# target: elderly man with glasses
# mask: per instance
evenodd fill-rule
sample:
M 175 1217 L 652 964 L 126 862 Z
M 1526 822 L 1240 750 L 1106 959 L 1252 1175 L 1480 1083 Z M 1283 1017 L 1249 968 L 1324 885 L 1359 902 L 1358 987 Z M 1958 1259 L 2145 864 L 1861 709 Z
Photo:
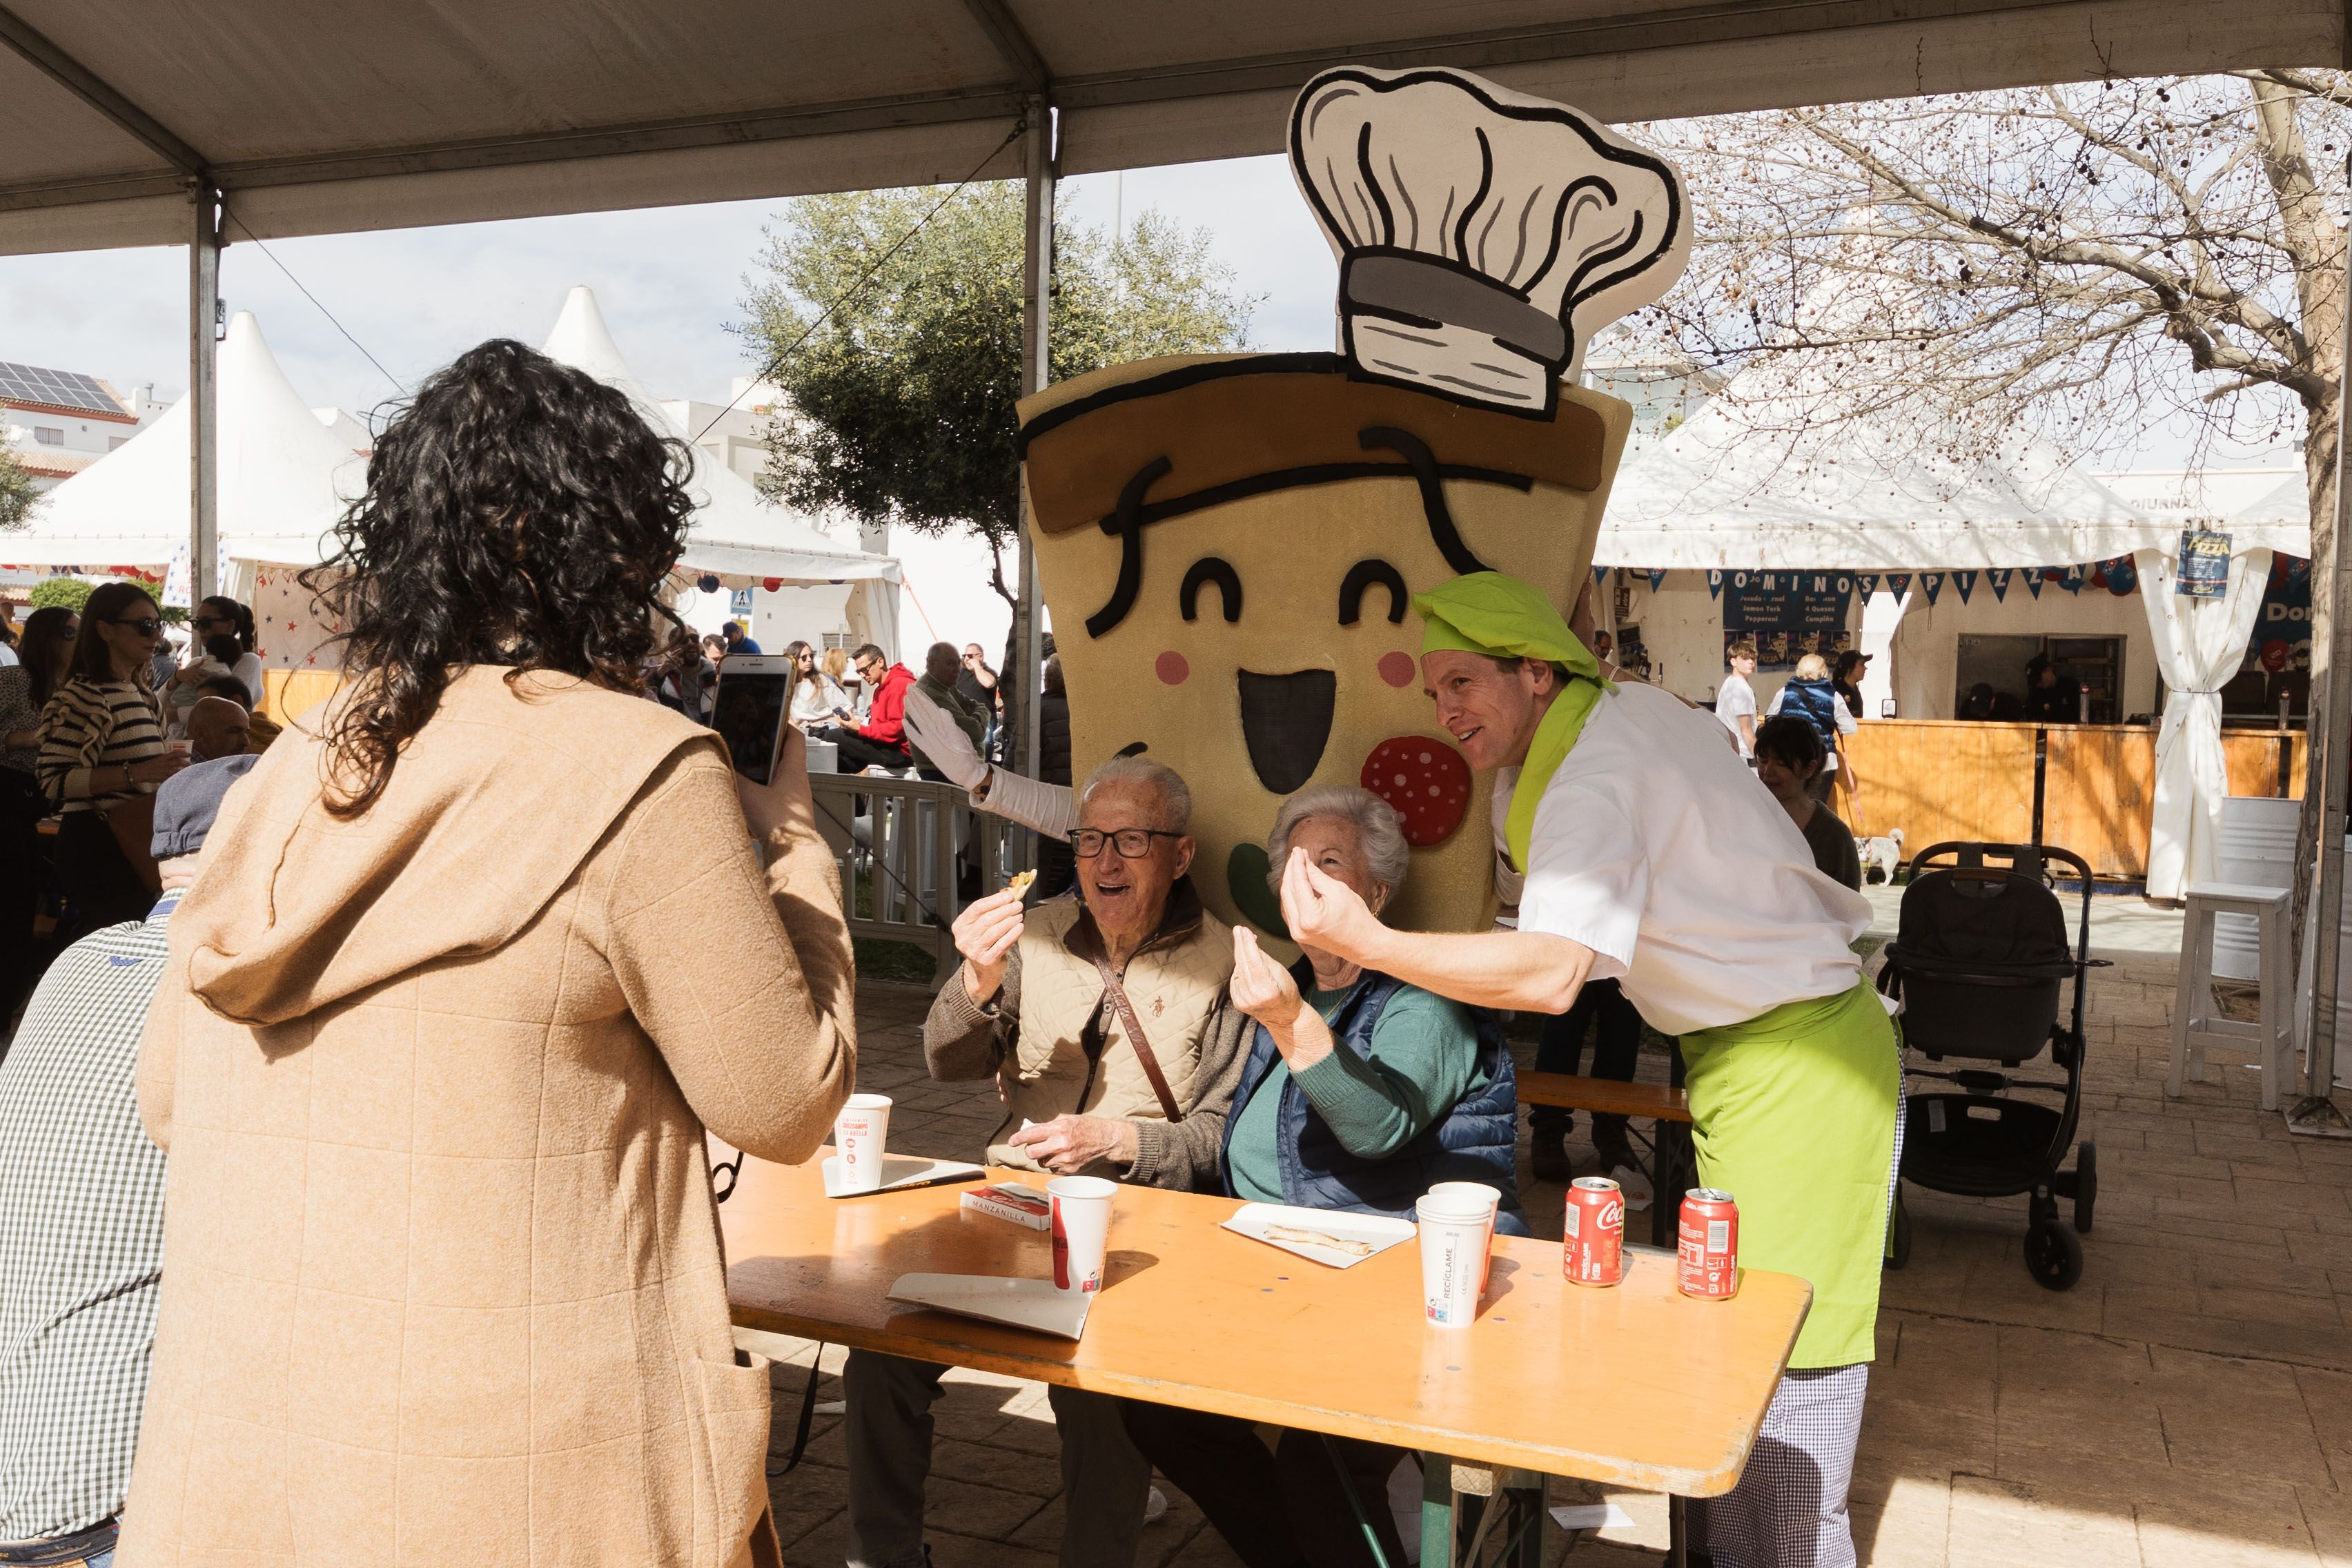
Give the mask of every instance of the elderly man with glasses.
M 1202 907 L 1187 876 L 1194 854 L 1189 787 L 1174 771 L 1144 757 L 1123 757 L 1097 769 L 1080 794 L 1074 843 L 1079 892 L 1025 910 L 1010 889 L 967 907 L 952 928 L 963 963 L 940 993 L 923 1028 L 929 1071 L 940 1082 L 995 1079 L 1004 1103 L 1004 1119 L 987 1142 L 988 1162 L 1046 1174 L 1085 1173 L 1169 1188 L 1221 1191 L 1220 1152 L 1248 1023 L 1227 995 L 1234 952 L 1231 929 Z M 853 1568 L 919 1568 L 934 1403 L 944 1367 L 856 1351 L 845 1365 Z M 1128 1438 L 1115 1400 L 1056 1385 L 1048 1389 L 1061 1436 L 1066 1521 L 1059 1560 L 1064 1568 L 1124 1568 L 1133 1561 L 1148 1500 L 1150 1467 Z

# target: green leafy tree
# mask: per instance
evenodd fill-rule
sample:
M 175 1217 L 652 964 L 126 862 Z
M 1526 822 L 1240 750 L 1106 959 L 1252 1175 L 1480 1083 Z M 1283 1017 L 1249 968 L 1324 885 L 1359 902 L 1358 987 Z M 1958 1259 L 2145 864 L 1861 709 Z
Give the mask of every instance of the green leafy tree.
M 0 445 L 0 531 L 12 530 L 22 526 L 30 517 L 38 497 L 32 476 L 20 460 L 4 445 Z
M 939 197 L 922 190 L 803 197 L 768 232 L 740 329 L 789 396 L 769 431 L 772 453 L 762 488 L 778 499 L 809 510 L 837 510 L 933 534 L 970 529 L 992 550 L 992 586 L 1012 603 L 1005 552 L 1018 542 L 1019 495 L 1015 405 L 1021 387 L 1024 193 L 1017 184 L 972 185 L 922 223 Z M 1244 349 L 1255 298 L 1234 291 L 1231 271 L 1213 260 L 1207 231 L 1185 231 L 1151 211 L 1116 237 L 1089 226 L 1057 224 L 1049 341 L 1051 380 L 1152 355 Z
M 83 578 L 67 575 L 56 575 L 45 579 L 35 584 L 28 595 L 28 609 L 36 610 L 47 607 L 63 607 L 80 613 L 97 585 Z

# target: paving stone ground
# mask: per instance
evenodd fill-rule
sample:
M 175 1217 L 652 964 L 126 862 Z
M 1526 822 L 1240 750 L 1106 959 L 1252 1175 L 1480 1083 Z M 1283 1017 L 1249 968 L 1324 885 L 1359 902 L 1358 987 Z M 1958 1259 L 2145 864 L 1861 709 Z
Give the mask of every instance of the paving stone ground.
M 2211 1048 L 2209 1079 L 2173 1101 L 2163 1095 L 2179 921 L 2123 900 L 2105 900 L 2094 950 L 2117 959 L 2093 980 L 2084 1136 L 2098 1144 L 2101 1189 L 2082 1283 L 2065 1294 L 2042 1289 L 2022 1267 L 2023 1199 L 1967 1201 L 1906 1188 L 1915 1242 L 1908 1268 L 1889 1274 L 1852 1509 L 1863 1563 L 1895 1568 L 2005 1568 L 2030 1563 L 2197 1568 L 2352 1563 L 2352 1145 L 2288 1138 L 2278 1114 L 2260 1111 L 2249 1054 Z M 929 1522 L 938 1568 L 1044 1568 L 1053 1561 L 1061 1519 L 1055 1436 L 1042 1385 L 958 1372 L 942 1401 Z M 932 1085 L 923 1073 L 916 1029 L 929 998 L 901 987 L 860 988 L 861 1085 L 894 1096 L 893 1144 L 912 1152 L 971 1158 L 996 1117 L 988 1086 Z M 835 1568 L 845 1560 L 845 1478 L 838 1415 L 819 1414 L 806 1461 L 771 1487 L 790 1563 Z M 1612 1492 L 1633 1523 L 1597 1538 L 1552 1535 L 1546 1561 L 1597 1568 L 1658 1561 L 1666 1542 L 1664 1500 Z M 1179 1490 L 1162 1481 L 1170 1511 L 1145 1531 L 1145 1567 L 1224 1568 L 1238 1562 Z M 761 1347 L 793 1363 L 777 1374 L 774 1450 L 789 1449 L 812 1346 L 771 1339 Z M 1523 1178 L 1529 1213 L 1558 1235 L 1561 1191 Z M 1553 1501 L 1599 1500 L 1600 1489 L 1559 1480 Z M 829 1375 L 819 1387 L 820 1409 L 841 1395 Z M 1664 1078 L 1663 1059 L 1644 1058 L 1642 1076 Z M 1581 1126 L 1570 1147 L 1589 1161 Z

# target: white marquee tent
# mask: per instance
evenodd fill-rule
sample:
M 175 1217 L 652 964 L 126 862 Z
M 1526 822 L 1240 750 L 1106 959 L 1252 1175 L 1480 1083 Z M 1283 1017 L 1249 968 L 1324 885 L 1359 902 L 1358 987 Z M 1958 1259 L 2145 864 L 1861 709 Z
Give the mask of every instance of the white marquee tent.
M 318 563 L 338 515 L 365 483 L 365 459 L 320 421 L 284 375 L 250 312 L 236 314 L 219 356 L 221 548 L 225 592 L 293 620 L 266 655 L 271 665 L 299 668 L 326 633 L 311 626 L 289 571 Z M 811 624 L 848 624 L 854 635 L 896 647 L 899 566 L 896 559 L 841 547 L 795 515 L 765 501 L 751 485 L 698 447 L 689 447 L 693 467 L 688 488 L 698 504 L 680 568 L 737 588 L 777 583 L 783 594 L 804 593 Z M 185 563 L 189 535 L 189 405 L 184 397 L 145 431 L 50 492 L 26 528 L 0 541 L 0 557 L 10 566 L 68 568 L 98 576 L 123 567 L 158 574 Z M 687 437 L 628 371 L 588 289 L 575 288 L 544 348 L 551 356 L 587 371 L 626 393 L 657 430 Z
M 218 352 L 221 559 L 238 567 L 224 573 L 225 587 L 240 597 L 257 563 L 312 563 L 319 558 L 320 543 L 348 500 L 364 485 L 364 460 L 320 422 L 281 372 L 250 312 L 237 312 Z M 95 574 L 121 566 L 157 573 L 187 555 L 190 534 L 190 403 L 184 396 L 149 427 L 49 493 L 25 529 L 0 540 L 0 554 L 9 565 L 69 567 Z
M 1627 454 L 1596 546 L 1595 563 L 1636 568 L 1893 571 L 2042 567 L 2133 557 L 2167 694 L 2158 742 L 2147 888 L 2152 897 L 2177 898 L 2189 882 L 2211 879 L 2226 777 L 2219 689 L 2241 665 L 2273 551 L 2309 554 L 2308 519 L 2294 488 L 2273 482 L 2224 520 L 2232 552 L 2226 596 L 2207 600 L 2175 595 L 2171 569 L 2185 518 L 2173 509 L 2145 510 L 2069 463 L 2053 447 L 2026 433 L 2011 436 L 1990 456 L 1936 437 L 1946 424 L 1936 409 L 1915 405 L 1856 412 L 1846 357 L 1833 348 L 1799 348 L 1769 354 L 1742 370 L 1689 422 Z M 1901 319 L 1909 301 L 1884 296 L 1885 282 L 1858 268 L 1860 284 L 1833 280 L 1800 310 L 1826 323 L 1856 311 Z
M 866 553 L 831 540 L 804 519 L 763 499 L 755 488 L 701 447 L 688 444 L 693 468 L 688 485 L 698 508 L 680 567 L 691 575 L 717 577 L 724 586 L 793 595 L 787 618 L 812 626 L 847 624 L 856 639 L 897 648 L 900 563 L 892 556 Z M 691 441 L 697 432 L 679 426 L 633 374 L 614 342 L 591 289 L 576 285 L 568 294 L 556 324 L 541 347 L 550 357 L 592 374 L 628 395 L 655 429 Z

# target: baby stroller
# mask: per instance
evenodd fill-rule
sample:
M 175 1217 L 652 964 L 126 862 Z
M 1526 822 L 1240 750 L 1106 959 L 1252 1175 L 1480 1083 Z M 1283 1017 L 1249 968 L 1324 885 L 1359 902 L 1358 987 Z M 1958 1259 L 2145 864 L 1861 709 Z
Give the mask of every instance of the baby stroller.
M 2083 1142 L 2071 1172 L 2061 1170 L 2078 1122 L 2084 1066 L 2085 983 L 2092 875 L 2086 862 L 2068 850 L 2043 846 L 1943 841 L 1913 857 L 1895 942 L 1887 948 L 1879 989 L 1903 1001 L 1903 1043 L 1932 1065 L 1907 1068 L 1911 1080 L 1937 1079 L 1955 1091 L 1908 1095 L 1901 1177 L 1930 1190 L 1973 1196 L 2030 1195 L 2024 1261 L 2034 1279 L 2053 1291 L 2071 1289 L 2083 1270 L 2080 1233 L 2091 1230 L 2097 1187 L 2095 1146 Z M 2052 861 L 2071 868 L 2082 889 L 2079 931 L 2070 947 L 2064 910 L 2046 868 Z M 1909 1225 L 1898 1195 L 1888 1255 L 1889 1267 L 1902 1268 L 1909 1250 Z M 2018 1075 L 2046 1049 L 2063 1078 Z M 2060 1020 L 2061 981 L 2073 981 L 2070 1017 Z M 2072 1226 L 2058 1215 L 2061 1196 L 2073 1199 Z M 1952 1058 L 1990 1066 L 1944 1068 Z

